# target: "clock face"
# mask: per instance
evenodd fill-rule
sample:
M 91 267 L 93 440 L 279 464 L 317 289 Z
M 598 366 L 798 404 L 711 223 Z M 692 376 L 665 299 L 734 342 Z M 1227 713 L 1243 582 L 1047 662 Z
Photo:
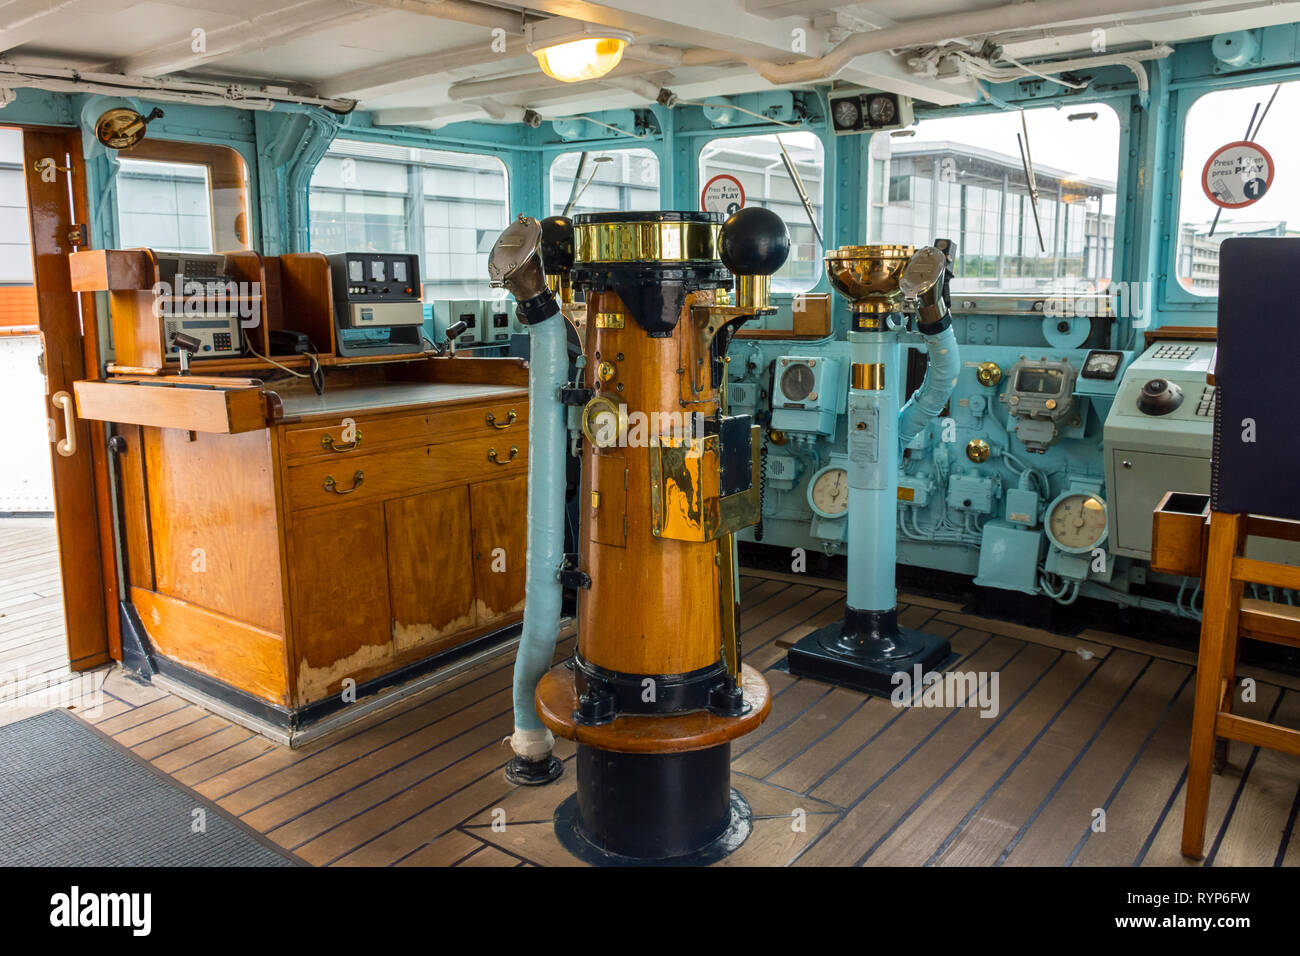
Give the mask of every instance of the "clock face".
M 869 117 L 875 125 L 886 125 L 895 121 L 897 114 L 896 108 L 892 99 L 885 96 L 878 96 L 871 100 L 869 106 Z
M 809 484 L 808 496 L 810 507 L 820 516 L 828 518 L 838 517 L 844 514 L 848 507 L 849 492 L 847 478 L 847 471 L 843 467 L 831 466 L 820 471 Z
M 807 365 L 801 363 L 792 365 L 781 374 L 780 389 L 787 400 L 793 402 L 803 402 L 812 392 L 816 383 L 815 372 Z
M 1104 501 L 1096 495 L 1084 493 L 1062 495 L 1051 507 L 1047 520 L 1047 528 L 1052 541 L 1062 550 L 1072 553 L 1085 552 L 1099 545 L 1107 534 L 1107 513 Z
M 862 118 L 859 106 L 852 99 L 840 99 L 833 106 L 833 118 L 836 126 L 842 129 L 849 129 L 857 126 Z

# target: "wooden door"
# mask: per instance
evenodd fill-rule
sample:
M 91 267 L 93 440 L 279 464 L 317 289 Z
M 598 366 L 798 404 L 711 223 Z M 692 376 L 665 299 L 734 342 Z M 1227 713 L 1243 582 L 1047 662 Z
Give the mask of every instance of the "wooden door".
M 474 544 L 473 563 L 478 625 L 482 627 L 521 613 L 524 601 L 527 513 L 527 476 L 521 476 L 476 484 L 470 487 L 471 518 Z
M 431 654 L 458 643 L 458 635 L 473 629 L 477 622 L 468 488 L 464 486 L 385 502 L 388 542 L 388 565 L 394 646 L 398 655 L 418 647 Z
M 84 246 L 85 236 L 72 233 L 75 224 L 88 222 L 79 130 L 28 128 L 23 131 L 23 164 L 26 177 L 32 249 L 44 367 L 47 383 L 46 412 L 50 427 L 53 483 L 69 660 L 72 670 L 85 670 L 121 656 L 117 608 L 118 601 L 104 428 L 100 425 L 75 418 L 74 381 L 100 375 L 100 358 L 93 298 L 74 293 L 70 280 L 68 254 Z
M 295 633 L 293 670 L 296 677 L 295 702 L 297 706 L 340 692 L 343 679 L 352 678 L 358 685 L 389 667 L 394 652 L 390 628 L 384 512 L 381 501 L 344 507 L 335 507 L 294 515 L 289 535 L 289 553 L 293 587 L 293 610 Z

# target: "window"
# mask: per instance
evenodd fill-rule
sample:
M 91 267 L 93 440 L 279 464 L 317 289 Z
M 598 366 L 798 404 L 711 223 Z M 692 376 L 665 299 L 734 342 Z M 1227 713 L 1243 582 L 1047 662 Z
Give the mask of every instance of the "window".
M 550 215 L 561 215 L 573 194 L 578 198 L 569 214 L 619 211 L 645 211 L 661 209 L 659 195 L 660 173 L 658 157 L 650 150 L 645 148 L 560 153 L 552 162 L 549 177 Z M 579 162 L 583 168 L 579 179 Z
M 1112 108 L 1097 103 L 1028 110 L 1024 113 L 1038 194 L 1037 225 L 1016 135 L 1023 135 L 1020 112 L 923 120 L 904 136 L 875 134 L 871 151 L 872 197 L 888 197 L 872 204 L 867 231 L 870 242 L 923 246 L 946 237 L 958 243 L 953 291 L 1037 292 L 1045 290 L 1096 291 L 1109 286 L 1114 248 L 1116 186 L 1119 158 L 1119 119 Z
M 334 142 L 313 173 L 310 194 L 310 241 L 312 250 L 331 254 L 346 251 L 417 252 L 420 257 L 425 300 L 490 298 L 486 260 L 491 247 L 508 222 L 508 182 L 504 163 L 492 156 L 340 140 Z
M 229 147 L 165 141 L 146 140 L 119 155 L 117 177 L 118 244 L 123 247 L 143 246 L 162 250 L 207 253 L 250 248 L 247 168 L 241 156 Z
M 13 285 L 30 286 L 33 281 L 33 266 L 30 245 L 25 179 L 22 166 L 23 148 L 21 131 L 11 129 L 0 129 L 0 286 Z M 6 321 L 7 315 L 0 313 L 0 325 L 15 324 Z
M 729 174 L 739 180 L 745 193 L 745 205 L 768 207 L 778 213 L 786 223 L 791 239 L 791 251 L 786 263 L 772 278 L 773 292 L 799 293 L 808 291 L 819 282 L 823 271 L 822 252 L 795 185 L 786 170 L 781 150 L 783 144 L 805 186 L 819 229 L 823 228 L 824 150 L 820 140 L 811 132 L 793 132 L 714 139 L 701 150 L 699 167 L 701 185 L 718 174 Z
M 1175 272 L 1182 287 L 1195 295 L 1217 296 L 1219 277 L 1219 244 L 1226 238 L 1238 236 L 1300 236 L 1300 217 L 1296 213 L 1300 190 L 1290 173 L 1300 162 L 1300 138 L 1292 121 L 1300 109 L 1300 81 L 1210 92 L 1196 100 L 1188 110 L 1184 134 L 1178 229 L 1175 252 Z M 1203 192 L 1202 174 L 1206 161 L 1220 147 L 1240 139 L 1257 106 L 1261 115 L 1276 89 L 1277 95 L 1251 139 L 1267 151 L 1280 172 L 1262 198 L 1248 206 L 1233 209 L 1216 207 Z

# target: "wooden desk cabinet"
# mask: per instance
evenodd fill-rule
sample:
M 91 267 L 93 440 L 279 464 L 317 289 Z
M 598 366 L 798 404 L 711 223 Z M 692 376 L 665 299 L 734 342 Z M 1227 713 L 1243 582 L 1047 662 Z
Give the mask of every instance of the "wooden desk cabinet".
M 146 426 L 118 426 L 127 444 L 121 459 L 132 599 L 157 654 L 279 708 L 296 710 L 372 680 L 520 620 L 523 605 L 526 533 L 527 390 L 512 385 L 409 385 L 407 395 L 437 393 L 436 401 L 351 409 L 346 393 L 333 399 L 333 409 L 296 413 L 287 402 L 282 422 L 231 434 Z M 77 392 L 84 411 L 97 400 Z M 345 433 L 345 418 L 355 424 L 355 437 Z

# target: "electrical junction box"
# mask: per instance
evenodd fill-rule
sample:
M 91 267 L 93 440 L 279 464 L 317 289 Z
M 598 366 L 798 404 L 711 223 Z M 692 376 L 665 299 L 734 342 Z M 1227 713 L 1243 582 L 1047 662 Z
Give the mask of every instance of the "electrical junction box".
M 1109 582 L 1113 575 L 1114 558 L 1110 554 L 1101 555 L 1100 559 L 1092 553 L 1070 554 L 1052 546 L 1043 567 L 1046 572 L 1057 575 L 1064 579 L 1078 581 L 1093 580 Z
M 904 476 L 899 478 L 898 487 L 898 500 L 901 505 L 919 508 L 923 508 L 928 505 L 933 486 L 929 479 L 911 476 Z
M 1045 538 L 1041 530 L 1029 530 L 994 518 L 984 525 L 979 553 L 978 573 L 974 580 L 977 585 L 1017 591 L 1032 595 L 1039 593 L 1038 582 L 1038 568 L 1045 544 Z
M 828 543 L 838 544 L 843 542 L 847 523 L 845 517 L 831 518 L 826 518 L 818 515 L 814 515 L 810 528 L 811 535 Z
M 829 437 L 834 435 L 838 413 L 843 412 L 846 399 L 840 361 L 834 358 L 818 357 L 782 356 L 775 361 L 775 374 L 771 404 L 772 409 L 771 428 L 778 431 L 812 433 Z
M 1024 527 L 1031 527 L 1037 524 L 1039 497 L 1035 491 L 1018 487 L 1007 490 L 1005 496 L 1005 518 L 1007 522 Z
M 952 475 L 949 480 L 947 499 L 948 506 L 954 510 L 982 514 L 992 514 L 1000 491 L 1000 479 L 996 477 L 986 477 L 971 475 Z
M 492 328 L 485 328 L 485 324 L 490 324 L 492 315 L 498 311 L 496 303 L 485 303 L 480 300 L 438 300 L 433 303 L 435 341 L 440 343 L 445 337 L 447 329 L 458 321 L 465 321 L 468 325 L 454 343 L 459 347 L 469 346 L 492 342 Z M 489 316 L 489 323 L 484 322 L 485 311 Z M 509 329 L 494 330 L 508 333 Z M 502 342 L 508 341 L 508 335 Z
M 765 473 L 767 488 L 777 490 L 789 490 L 793 488 L 798 479 L 800 472 L 800 463 L 796 458 L 769 450 L 766 460 Z

